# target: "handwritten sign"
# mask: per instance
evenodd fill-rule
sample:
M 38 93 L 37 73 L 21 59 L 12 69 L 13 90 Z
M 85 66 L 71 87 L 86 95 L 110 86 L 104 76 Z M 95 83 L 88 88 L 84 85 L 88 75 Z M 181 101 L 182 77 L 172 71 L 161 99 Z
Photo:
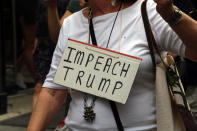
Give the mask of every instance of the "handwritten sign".
M 83 92 L 87 93 L 115 101 L 120 103 L 125 104 L 129 94 L 136 74 L 141 60 L 140 58 L 135 57 L 124 54 L 110 50 L 98 47 L 88 44 L 73 40 L 69 39 L 65 50 L 62 57 L 55 76 L 54 81 L 57 84 L 77 90 Z

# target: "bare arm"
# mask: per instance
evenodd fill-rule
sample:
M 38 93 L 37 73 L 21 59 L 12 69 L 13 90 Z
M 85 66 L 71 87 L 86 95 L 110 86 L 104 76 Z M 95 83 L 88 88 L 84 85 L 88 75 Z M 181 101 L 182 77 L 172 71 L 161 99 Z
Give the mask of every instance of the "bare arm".
M 67 17 L 73 13 L 70 13 L 72 12 L 66 11 L 61 19 L 59 17 L 58 13 L 57 0 L 42 0 L 47 4 L 48 16 L 48 23 L 49 33 L 52 41 L 56 44 L 58 39 L 60 29 L 63 23 L 63 20 Z
M 197 22 L 190 17 L 183 13 L 183 14 L 180 20 L 177 24 L 173 25 L 171 25 L 171 28 L 175 31 L 186 46 L 186 57 L 191 60 L 197 62 Z M 156 7 L 158 12 L 164 19 L 164 20 L 168 21 L 171 17 L 174 10 L 173 1 L 174 0 L 155 0 L 156 4 L 157 2 L 157 7 Z
M 184 14 L 183 15 L 182 19 L 179 23 L 174 26 L 172 26 L 172 28 L 178 35 L 182 40 L 183 42 L 186 46 L 186 58 L 187 58 L 195 62 L 197 62 L 197 23 L 196 21 L 192 19 L 188 16 Z
M 38 99 L 38 102 L 32 114 L 30 121 L 28 125 L 27 131 L 44 131 L 47 127 L 51 121 L 55 116 L 57 112 L 58 112 L 62 105 L 65 101 L 67 92 L 67 90 L 61 90 L 55 89 L 43 88 Z
M 59 31 L 61 27 L 59 20 L 58 10 L 57 8 L 57 4 L 56 0 L 52 1 L 54 2 L 49 2 L 47 3 L 48 7 L 47 5 L 48 15 L 48 27 L 50 36 L 52 41 L 56 44 L 58 39 Z

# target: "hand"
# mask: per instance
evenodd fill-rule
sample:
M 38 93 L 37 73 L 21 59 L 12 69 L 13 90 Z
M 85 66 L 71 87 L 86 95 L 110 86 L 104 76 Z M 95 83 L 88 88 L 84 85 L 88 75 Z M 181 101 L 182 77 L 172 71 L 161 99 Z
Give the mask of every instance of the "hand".
M 171 17 L 174 10 L 173 4 L 173 0 L 154 0 L 157 4 L 156 9 L 159 14 L 163 17 L 163 19 L 168 21 Z

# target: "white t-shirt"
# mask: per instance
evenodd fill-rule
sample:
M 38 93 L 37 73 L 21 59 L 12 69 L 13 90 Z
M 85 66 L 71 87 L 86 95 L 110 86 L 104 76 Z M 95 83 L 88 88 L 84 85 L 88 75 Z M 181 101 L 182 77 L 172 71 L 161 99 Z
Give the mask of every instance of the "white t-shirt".
M 120 35 L 120 29 L 122 32 L 122 37 L 120 45 L 120 52 L 139 57 L 143 59 L 141 63 L 132 88 L 126 104 L 121 104 L 117 103 L 117 106 L 122 123 L 126 131 L 149 130 L 157 129 L 156 128 L 155 91 L 153 67 L 146 37 L 141 14 L 141 6 L 142 0 L 139 0 L 131 6 L 122 10 L 119 14 L 114 27 L 108 48 L 114 50 L 118 51 L 118 42 Z M 72 100 L 66 120 L 66 124 L 74 131 L 116 131 L 117 129 L 116 123 L 110 106 L 108 100 L 100 98 L 96 99 L 94 110 L 96 114 L 96 120 L 92 123 L 86 122 L 83 117 L 84 107 L 84 94 L 80 92 L 72 90 L 71 93 Z M 45 81 L 43 87 L 59 89 L 65 89 L 67 88 L 53 83 L 53 79 L 55 74 L 63 52 L 65 48 L 68 38 L 84 42 L 87 42 L 88 38 L 88 20 L 84 16 L 81 11 L 80 11 L 65 19 L 61 29 L 57 46 L 54 52 L 50 72 L 49 72 Z M 156 5 L 153 0 L 149 0 L 147 6 L 148 10 L 147 10 L 153 33 L 159 48 L 163 51 L 169 51 L 179 55 L 184 56 L 185 52 L 185 47 L 182 42 L 156 11 L 155 7 Z M 115 12 L 93 18 L 93 23 L 98 46 L 106 47 L 107 42 L 115 17 L 117 13 Z M 120 26 L 121 16 L 120 18 L 122 12 L 122 26 Z M 88 104 L 90 104 L 92 97 L 89 97 Z

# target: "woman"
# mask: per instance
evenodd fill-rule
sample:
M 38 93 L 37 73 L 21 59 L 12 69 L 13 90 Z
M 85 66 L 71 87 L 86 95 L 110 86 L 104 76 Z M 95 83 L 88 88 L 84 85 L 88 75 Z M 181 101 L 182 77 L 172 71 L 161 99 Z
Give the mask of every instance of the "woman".
M 140 11 L 142 0 L 133 1 L 121 0 L 115 2 L 110 0 L 89 0 L 88 3 L 90 8 L 87 8 L 74 14 L 66 19 L 65 20 L 61 29 L 57 46 L 54 53 L 50 71 L 43 86 L 44 87 L 40 95 L 38 103 L 29 123 L 28 130 L 35 131 L 40 131 L 45 129 L 60 108 L 67 93 L 66 88 L 55 84 L 53 80 L 55 73 L 68 39 L 69 38 L 84 42 L 88 42 L 88 17 L 91 9 L 92 10 L 94 30 L 98 46 L 122 52 L 123 53 L 139 57 L 143 59 L 141 63 L 130 94 L 126 104 L 116 104 L 119 112 L 120 118 L 124 127 L 125 131 L 150 130 L 156 130 L 156 125 L 154 83 L 154 76 L 153 67 L 144 29 Z M 151 0 L 149 0 L 147 4 L 147 10 L 154 35 L 159 47 L 162 51 L 169 51 L 186 57 L 194 61 L 197 61 L 197 55 L 195 50 L 197 49 L 197 41 L 195 38 L 197 30 L 197 23 L 184 14 L 173 22 L 170 20 L 173 15 L 175 9 L 174 8 L 171 0 L 157 0 L 157 5 Z M 72 101 L 70 105 L 70 109 L 67 116 L 66 122 L 69 128 L 73 131 L 116 131 L 117 129 L 116 123 L 110 106 L 107 99 L 98 98 L 94 102 L 89 95 L 87 105 L 95 104 L 93 109 L 96 114 L 96 119 L 92 122 L 88 122 L 83 118 L 84 108 L 84 93 L 76 91 L 71 91 Z M 171 25 L 170 26 L 163 20 L 170 21 Z M 156 8 L 160 14 L 160 15 L 156 12 Z M 183 26 L 187 25 L 187 30 Z M 179 37 L 174 32 L 175 30 Z

